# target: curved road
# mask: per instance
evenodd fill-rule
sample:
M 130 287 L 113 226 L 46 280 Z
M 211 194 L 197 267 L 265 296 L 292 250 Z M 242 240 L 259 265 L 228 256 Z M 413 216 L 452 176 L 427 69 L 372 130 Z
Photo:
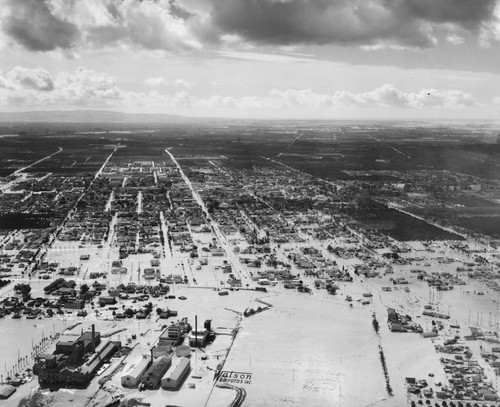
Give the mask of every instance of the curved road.
M 217 384 L 217 387 L 221 388 L 230 389 L 234 390 L 236 392 L 236 396 L 229 406 L 230 407 L 237 407 L 241 406 L 246 398 L 247 392 L 246 394 L 246 390 L 242 387 L 238 387 L 230 384 L 225 383 L 223 384 Z

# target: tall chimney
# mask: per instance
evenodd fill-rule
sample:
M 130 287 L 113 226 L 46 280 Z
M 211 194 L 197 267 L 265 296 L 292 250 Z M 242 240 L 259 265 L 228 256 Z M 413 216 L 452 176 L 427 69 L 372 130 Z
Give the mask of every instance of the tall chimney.
M 153 353 L 153 349 L 152 347 L 150 353 L 151 351 L 151 365 L 153 362 L 153 358 L 154 360 Z
M 195 347 L 198 347 L 198 343 L 197 330 L 197 315 L 195 315 Z
M 95 353 L 95 326 L 93 323 L 91 328 L 92 330 L 91 344 L 92 346 L 92 352 Z

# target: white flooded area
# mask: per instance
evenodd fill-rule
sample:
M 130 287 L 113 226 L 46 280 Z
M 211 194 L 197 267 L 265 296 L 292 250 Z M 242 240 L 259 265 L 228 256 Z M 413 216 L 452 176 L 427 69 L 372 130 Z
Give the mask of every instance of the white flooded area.
M 367 309 L 351 309 L 344 303 L 340 303 L 329 297 L 317 296 L 311 297 L 307 295 L 298 298 L 294 293 L 265 297 L 265 301 L 273 304 L 273 309 L 244 320 L 238 338 L 233 347 L 224 369 L 245 372 L 252 372 L 252 385 L 247 385 L 247 398 L 244 405 L 272 406 L 277 405 L 364 405 L 387 398 L 378 353 L 378 342 L 371 326 L 371 315 Z M 364 391 L 359 392 L 359 387 L 362 382 Z

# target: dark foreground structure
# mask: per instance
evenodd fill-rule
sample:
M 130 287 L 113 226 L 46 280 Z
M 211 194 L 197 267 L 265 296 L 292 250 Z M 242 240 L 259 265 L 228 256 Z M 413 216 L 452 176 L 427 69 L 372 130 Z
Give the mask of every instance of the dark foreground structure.
M 33 373 L 38 376 L 40 386 L 52 388 L 56 387 L 73 388 L 86 388 L 98 370 L 106 360 L 113 356 L 115 352 L 121 348 L 121 342 L 113 341 L 101 343 L 100 337 L 100 333 L 95 331 L 94 325 L 92 325 L 92 331 L 83 333 L 76 341 L 61 341 L 57 343 L 55 352 L 51 355 L 41 356 L 34 366 Z

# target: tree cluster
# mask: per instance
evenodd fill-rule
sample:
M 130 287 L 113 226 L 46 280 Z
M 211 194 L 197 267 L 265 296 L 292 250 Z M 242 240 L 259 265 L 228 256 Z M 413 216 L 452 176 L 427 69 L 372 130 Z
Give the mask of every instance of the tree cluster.
M 59 278 L 54 281 L 45 287 L 44 286 L 44 290 L 46 294 L 50 294 L 55 291 L 61 288 L 73 288 L 76 286 L 76 282 L 73 280 L 66 281 L 66 280 L 62 278 Z

